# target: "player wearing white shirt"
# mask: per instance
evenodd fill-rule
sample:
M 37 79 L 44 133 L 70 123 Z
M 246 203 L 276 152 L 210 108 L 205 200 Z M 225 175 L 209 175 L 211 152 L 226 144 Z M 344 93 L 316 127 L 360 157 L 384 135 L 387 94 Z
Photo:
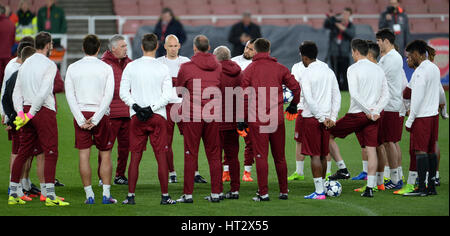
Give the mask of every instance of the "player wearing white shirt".
M 85 204 L 94 204 L 94 194 L 91 184 L 91 169 L 89 160 L 91 146 L 95 144 L 98 150 L 101 159 L 100 170 L 100 175 L 103 182 L 103 204 L 114 204 L 118 201 L 112 197 L 110 192 L 112 173 L 111 150 L 113 146 L 112 136 L 110 135 L 109 108 L 114 92 L 114 74 L 112 69 L 109 65 L 97 58 L 100 48 L 100 42 L 96 35 L 87 35 L 83 41 L 83 50 L 86 56 L 69 66 L 66 74 L 65 83 L 65 87 L 66 97 L 71 111 L 74 117 L 75 139 L 75 147 L 79 149 L 80 165 L 80 173 L 86 196 Z
M 378 121 L 381 112 L 388 102 L 389 98 L 389 93 L 384 72 L 379 66 L 371 62 L 367 59 L 368 49 L 368 45 L 366 41 L 359 39 L 352 40 L 352 55 L 355 61 L 353 65 L 349 67 L 347 75 L 348 75 L 349 91 L 351 100 L 349 110 L 347 114 L 337 122 L 335 127 L 330 130 L 332 137 L 330 141 L 330 152 L 334 152 L 333 155 L 340 155 L 334 137 L 344 138 L 348 135 L 354 132 L 357 134 L 361 147 L 366 147 L 368 159 L 368 177 L 366 191 L 360 196 L 365 197 L 373 197 L 373 189 L 376 185 L 376 179 L 377 159 L 376 148 L 378 145 Z M 328 178 L 332 180 L 343 178 L 349 178 L 349 173 L 343 173 L 340 171 Z
M 171 34 L 166 37 L 164 47 L 166 51 L 166 55 L 161 57 L 157 58 L 158 61 L 168 66 L 169 70 L 172 80 L 172 85 L 175 86 L 177 76 L 181 65 L 186 62 L 190 61 L 190 59 L 179 55 L 179 51 L 181 47 L 178 39 L 176 35 Z M 178 97 L 174 87 L 173 98 L 171 102 L 166 106 L 168 126 L 168 144 L 169 148 L 167 156 L 168 160 L 169 176 L 169 183 L 177 183 L 177 177 L 173 162 L 174 156 L 172 147 L 173 137 L 176 120 L 170 113 L 174 103 L 179 103 L 182 101 Z M 177 123 L 181 134 L 181 123 Z
M 14 107 L 18 114 L 15 121 L 16 129 L 22 129 L 19 152 L 12 169 L 10 187 L 11 185 L 10 202 L 16 201 L 17 189 L 18 183 L 22 170 L 24 162 L 31 156 L 35 145 L 39 145 L 44 150 L 45 160 L 44 172 L 47 195 L 45 202 L 45 206 L 65 206 L 70 204 L 63 201 L 55 195 L 55 173 L 58 156 L 58 134 L 56 116 L 55 99 L 53 93 L 53 86 L 57 68 L 55 63 L 51 61 L 48 57 L 52 49 L 52 39 L 50 33 L 42 32 L 35 37 L 35 47 L 37 51 L 34 55 L 27 59 L 20 68 L 13 94 Z
M 401 178 L 399 162 L 400 163 L 398 151 L 396 145 L 401 139 L 401 130 L 400 126 L 404 125 L 399 123 L 401 119 L 399 113 L 403 106 L 402 90 L 403 78 L 403 60 L 400 54 L 395 49 L 395 34 L 389 29 L 382 29 L 376 33 L 377 45 L 379 45 L 382 56 L 378 64 L 384 70 L 389 89 L 390 99 L 384 110 L 380 123 L 381 128 L 379 132 L 380 140 L 380 144 L 383 144 L 385 148 L 390 169 L 390 176 L 391 180 L 385 186 L 386 189 L 398 189 L 402 188 L 403 182 Z
M 123 73 L 120 88 L 120 97 L 130 108 L 130 115 L 132 119 L 130 126 L 130 144 L 131 160 L 128 172 L 129 188 L 129 192 L 126 199 L 122 204 L 135 204 L 135 190 L 139 172 L 139 165 L 149 137 L 158 165 L 158 176 L 162 192 L 161 204 L 175 204 L 176 202 L 171 199 L 168 193 L 168 167 L 166 154 L 168 149 L 166 105 L 170 102 L 173 92 L 172 79 L 170 75 L 168 67 L 155 59 L 156 52 L 158 47 L 158 40 L 156 34 L 145 34 L 142 39 L 142 43 L 143 57 L 140 58 L 128 64 Z
M 326 168 L 327 164 L 326 157 L 329 153 L 329 145 L 330 135 L 328 129 L 334 126 L 339 112 L 341 99 L 339 88 L 334 72 L 325 64 L 316 61 L 318 50 L 316 44 L 310 41 L 304 41 L 300 47 L 302 61 L 306 69 L 302 74 L 301 85 L 304 97 L 303 105 L 304 109 L 301 115 L 303 118 L 301 131 L 302 139 L 302 154 L 311 156 L 311 165 L 315 188 L 315 192 L 303 198 L 308 199 L 325 199 L 325 194 L 323 186 L 323 182 L 326 176 Z
M 254 57 L 256 53 L 254 46 L 256 38 L 248 41 L 245 46 L 243 54 L 232 58 L 231 60 L 237 63 L 241 67 L 242 72 L 251 64 Z M 247 182 L 253 182 L 251 175 L 252 167 L 254 160 L 252 148 L 249 136 L 243 139 L 245 140 L 244 163 L 244 171 L 242 181 Z M 229 167 L 229 163 L 224 160 L 223 167 L 224 170 L 222 178 L 223 182 L 230 181 Z
M 432 61 L 435 55 L 435 50 L 422 40 L 415 40 L 406 47 L 408 67 L 415 69 L 410 82 L 411 92 L 411 98 L 410 113 L 405 125 L 410 134 L 410 150 L 415 153 L 417 171 L 419 182 L 419 188 L 411 192 L 403 194 L 405 196 L 421 196 L 436 195 L 435 182 L 436 171 L 438 162 L 435 148 L 438 137 L 439 127 L 439 112 L 438 108 L 440 104 L 440 97 L 442 93 L 440 78 L 440 70 Z M 428 173 L 428 185 L 425 184 L 427 171 Z

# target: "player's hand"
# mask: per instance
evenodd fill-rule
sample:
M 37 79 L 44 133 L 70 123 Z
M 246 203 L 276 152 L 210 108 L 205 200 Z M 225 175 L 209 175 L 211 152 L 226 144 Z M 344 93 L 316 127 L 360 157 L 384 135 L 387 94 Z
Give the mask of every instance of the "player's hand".
M 5 130 L 8 131 L 12 130 L 12 127 L 8 125 L 9 126 L 6 126 Z
M 291 102 L 289 106 L 287 107 L 285 112 L 286 116 L 286 119 L 290 121 L 291 121 L 295 120 L 298 116 L 297 104 Z
M 237 122 L 237 130 L 238 134 L 242 137 L 246 137 L 247 136 L 249 131 L 248 124 L 244 122 Z
M 15 121 L 13 122 L 16 126 L 16 130 L 18 130 L 27 124 L 34 116 L 29 113 L 26 113 L 26 114 L 22 111 L 20 111 L 17 115 Z
M 411 132 L 411 128 L 405 126 L 407 132 Z
M 373 121 L 377 121 L 380 117 L 380 115 L 372 115 L 372 119 Z
M 392 19 L 392 15 L 390 14 L 386 14 L 386 19 L 387 21 L 391 21 Z

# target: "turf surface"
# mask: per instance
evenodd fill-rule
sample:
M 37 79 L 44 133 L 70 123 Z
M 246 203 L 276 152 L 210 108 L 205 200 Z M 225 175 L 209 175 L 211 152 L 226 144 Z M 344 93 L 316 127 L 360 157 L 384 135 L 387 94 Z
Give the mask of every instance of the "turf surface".
M 342 196 L 335 198 L 328 198 L 324 201 L 304 200 L 303 196 L 309 194 L 314 190 L 309 159 L 305 160 L 305 180 L 289 182 L 289 201 L 278 200 L 278 184 L 272 157 L 269 157 L 269 193 L 272 201 L 256 203 L 251 200 L 257 188 L 257 183 L 241 183 L 240 200 L 226 200 L 218 204 L 210 203 L 202 198 L 210 194 L 210 184 L 195 184 L 194 197 L 194 204 L 180 204 L 169 206 L 160 206 L 160 190 L 157 175 L 156 161 L 149 144 L 141 163 L 139 180 L 136 191 L 136 205 L 101 205 L 102 188 L 97 186 L 98 180 L 96 176 L 97 162 L 97 151 L 91 152 L 91 164 L 93 171 L 93 188 L 96 195 L 96 205 L 84 205 L 85 195 L 78 169 L 78 152 L 74 147 L 74 132 L 72 116 L 68 107 L 64 94 L 57 94 L 58 103 L 59 155 L 56 175 L 66 186 L 56 188 L 57 195 L 65 197 L 72 205 L 62 208 L 48 208 L 42 203 L 36 200 L 20 206 L 7 206 L 7 191 L 9 180 L 9 159 L 11 144 L 7 139 L 7 134 L 2 127 L 0 131 L 0 155 L 3 160 L 0 166 L 0 189 L 4 190 L 3 197 L 4 201 L 0 205 L 0 215 L 85 216 L 129 216 L 155 215 L 160 216 L 300 216 L 308 215 L 333 216 L 343 215 L 362 216 L 374 216 L 449 215 L 449 161 L 449 121 L 440 119 L 439 140 L 442 158 L 440 165 L 441 186 L 436 189 L 440 195 L 422 198 L 409 198 L 393 195 L 391 191 L 377 192 L 373 199 L 363 198 L 352 190 L 364 185 L 366 181 L 354 181 L 350 180 L 340 181 L 343 186 Z M 344 139 L 337 140 L 347 166 L 352 176 L 356 176 L 362 169 L 360 149 L 354 134 Z M 183 140 L 176 129 L 174 138 L 175 168 L 177 172 L 179 183 L 169 185 L 169 192 L 174 200 L 183 194 Z M 289 175 L 295 171 L 295 143 L 293 139 L 294 122 L 286 122 L 286 155 Z M 403 156 L 403 169 L 406 177 L 408 173 L 409 161 L 409 134 L 404 130 L 401 145 Z M 209 170 L 203 147 L 200 148 L 199 165 L 200 173 L 209 181 Z M 111 194 L 120 202 L 124 199 L 128 191 L 127 186 L 112 185 Z M 341 118 L 349 108 L 349 93 L 342 93 Z M 30 174 L 33 182 L 38 185 L 35 161 Z M 240 159 L 243 173 L 243 142 L 241 138 Z M 113 166 L 116 167 L 117 145 L 113 149 Z M 229 191 L 229 183 L 224 183 L 224 191 Z M 333 162 L 332 169 L 333 174 L 338 168 Z M 256 171 L 254 165 L 252 177 L 256 180 Z

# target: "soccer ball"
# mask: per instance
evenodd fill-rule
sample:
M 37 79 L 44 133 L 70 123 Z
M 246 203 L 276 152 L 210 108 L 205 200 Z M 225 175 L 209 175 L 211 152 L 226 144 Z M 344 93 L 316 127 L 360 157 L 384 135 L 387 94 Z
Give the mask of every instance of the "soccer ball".
M 332 197 L 336 197 L 340 196 L 341 192 L 342 192 L 342 188 L 341 184 L 337 181 L 330 180 L 326 180 L 324 184 L 325 191 L 327 196 Z
M 293 95 L 292 91 L 285 87 L 283 87 L 283 98 L 284 104 L 290 103 L 293 99 Z

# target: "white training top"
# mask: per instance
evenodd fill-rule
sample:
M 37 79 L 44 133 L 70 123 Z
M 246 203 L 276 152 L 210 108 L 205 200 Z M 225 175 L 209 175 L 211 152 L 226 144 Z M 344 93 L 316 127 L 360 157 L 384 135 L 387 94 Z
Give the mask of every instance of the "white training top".
M 358 113 L 363 112 L 366 114 L 379 115 L 389 101 L 389 91 L 384 71 L 381 67 L 376 64 L 371 62 L 367 59 L 363 59 L 358 61 L 349 67 L 347 73 L 348 84 L 351 101 L 350 102 L 350 107 L 348 113 Z
M 178 75 L 179 70 L 182 64 L 190 61 L 190 59 L 186 57 L 182 56 L 178 56 L 177 59 L 173 60 L 170 59 L 165 56 L 164 56 L 157 58 L 157 60 L 164 64 L 168 66 L 170 74 L 172 78 L 176 78 Z
M 186 57 L 180 55 L 177 59 L 173 60 L 169 59 L 165 56 L 160 57 L 156 59 L 164 64 L 168 66 L 170 74 L 172 78 L 176 78 L 178 77 L 178 73 L 182 64 L 190 61 L 190 59 Z M 182 98 L 178 97 L 176 90 L 174 86 L 173 91 L 172 97 L 169 102 L 170 103 L 180 103 L 182 102 Z
M 403 99 L 403 100 L 403 104 L 399 113 L 400 116 L 403 117 L 407 114 L 406 113 L 409 109 L 410 103 L 410 99 Z M 402 90 L 403 92 L 408 85 L 408 83 L 407 79 L 406 74 L 403 69 L 402 76 Z M 403 98 L 403 94 L 402 97 Z
M 294 64 L 291 70 L 291 74 L 294 75 L 295 78 L 301 87 L 301 76 L 303 72 L 304 72 L 306 68 L 303 63 L 302 61 L 299 62 L 295 64 Z M 301 91 L 300 96 L 300 100 L 297 106 L 297 110 L 303 110 L 304 108 L 304 98 L 303 91 Z M 317 59 L 316 60 L 317 63 L 322 63 L 328 66 L 327 64 Z
M 403 65 L 403 60 L 400 54 L 394 49 L 392 49 L 385 55 L 381 58 L 378 64 L 383 70 L 385 73 L 386 78 L 389 89 L 390 98 L 388 103 L 384 109 L 385 111 L 394 112 L 399 112 L 402 110 L 403 102 L 402 96 L 403 94 L 402 86 L 403 82 L 403 72 L 404 74 Z
M 310 64 L 302 74 L 301 87 L 304 94 L 304 109 L 302 113 L 302 117 L 315 117 L 320 123 L 324 122 L 326 118 L 336 121 L 340 109 L 341 99 L 339 88 L 335 74 L 328 66 L 327 64 L 316 61 Z
M 23 63 L 19 70 L 17 79 L 13 94 L 13 100 L 16 112 L 23 111 L 23 105 L 30 105 L 31 107 L 29 113 L 34 116 L 41 108 L 43 106 L 51 110 L 56 111 L 55 100 L 53 93 L 54 80 L 57 72 L 57 68 L 56 64 L 43 54 L 39 53 L 35 53 Z
M 100 60 L 96 57 L 90 56 L 86 56 L 70 65 L 67 70 L 65 80 L 65 91 L 67 100 L 71 111 L 77 123 L 80 127 L 87 121 L 81 112 L 95 112 L 92 118 L 92 123 L 96 126 L 100 122 L 104 115 L 109 115 L 109 107 L 113 98 L 114 90 L 114 74 L 111 66 Z
M 252 59 L 248 60 L 243 57 L 243 55 L 238 55 L 240 56 L 233 57 L 231 60 L 237 63 L 240 67 L 243 72 L 252 62 Z
M 440 97 L 443 91 L 440 79 L 440 70 L 435 64 L 428 60 L 424 60 L 414 72 L 411 79 L 410 83 L 411 93 L 411 98 L 410 113 L 405 125 L 406 127 L 410 128 L 414 122 L 415 118 L 425 117 L 429 117 L 434 116 L 438 114 L 438 109 L 440 101 Z
M 138 105 L 143 108 L 149 106 L 150 106 L 154 113 L 158 114 L 167 119 L 165 106 L 169 103 L 173 93 L 172 79 L 170 75 L 169 68 L 164 64 L 152 57 L 144 56 L 127 65 L 123 73 L 120 88 L 120 97 L 130 108 L 130 117 L 134 115 L 135 111 L 132 109 L 132 105 L 136 103 Z
M 9 120 L 7 116 L 5 116 L 5 111 L 4 113 L 2 102 L 1 102 L 5 92 L 5 88 L 7 80 L 9 80 L 12 74 L 14 73 L 20 68 L 21 64 L 19 63 L 17 63 L 17 57 L 12 59 L 11 59 L 6 66 L 4 72 L 4 76 L 1 89 L 0 96 L 0 115 L 5 117 L 4 123 L 6 124 Z

